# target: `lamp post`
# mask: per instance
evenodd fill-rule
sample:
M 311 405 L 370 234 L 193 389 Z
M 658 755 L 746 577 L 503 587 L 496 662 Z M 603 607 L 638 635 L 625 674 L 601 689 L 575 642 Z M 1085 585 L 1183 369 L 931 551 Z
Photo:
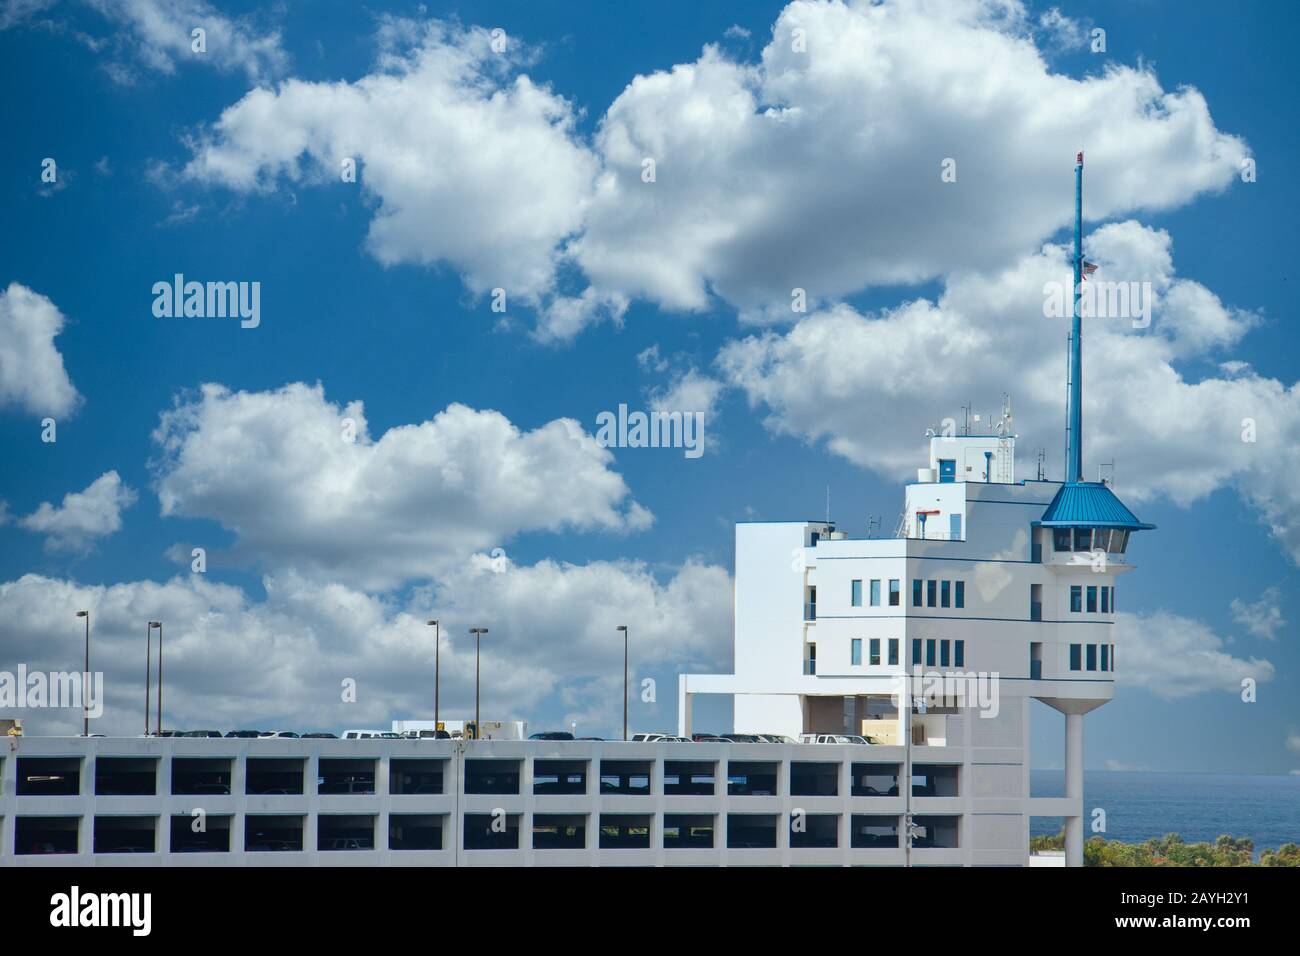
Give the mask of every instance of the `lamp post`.
M 435 736 L 439 726 L 440 671 L 440 625 L 437 619 L 427 621 L 427 625 L 435 627 Z
M 157 621 L 149 621 L 147 631 L 146 691 L 145 712 L 145 733 L 148 737 L 149 685 L 150 668 L 149 663 L 151 631 L 158 628 L 160 635 L 159 679 L 160 683 L 158 699 L 158 732 L 160 736 L 161 728 L 162 671 L 162 623 Z
M 616 630 L 622 632 L 624 639 L 624 664 L 623 675 L 624 679 L 623 694 L 623 739 L 625 742 L 628 738 L 628 626 L 624 625 L 618 625 Z
M 88 696 L 86 684 L 90 680 L 89 653 L 89 633 L 90 615 L 88 610 L 81 610 L 76 612 L 76 616 L 85 619 L 85 647 L 84 668 L 82 686 L 83 712 L 83 736 L 89 736 L 88 728 L 89 724 Z
M 156 734 L 161 737 L 161 723 L 163 692 L 163 630 L 161 622 L 150 622 L 152 626 L 156 626 L 159 632 L 159 689 L 157 701 L 157 705 Z
M 470 628 L 470 633 L 476 636 L 476 662 L 475 685 L 475 739 L 481 739 L 480 710 L 480 643 L 482 635 L 488 633 L 488 628 Z

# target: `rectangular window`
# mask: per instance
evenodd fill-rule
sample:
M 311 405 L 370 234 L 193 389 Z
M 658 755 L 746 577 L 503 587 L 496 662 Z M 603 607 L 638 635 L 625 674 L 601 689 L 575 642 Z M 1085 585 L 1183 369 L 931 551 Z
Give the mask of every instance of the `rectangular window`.
M 945 608 L 950 607 L 951 585 L 948 580 L 941 581 L 941 598 L 940 600 L 941 606 Z
M 862 650 L 862 640 L 856 638 L 851 640 L 851 665 L 857 666 L 861 664 Z
M 870 582 L 870 606 L 876 607 L 880 606 L 881 600 L 881 581 L 878 579 L 872 579 Z
M 1109 588 L 1104 586 L 1101 589 L 1101 613 L 1109 613 Z
M 926 582 L 927 606 L 932 608 L 936 606 L 937 598 L 937 581 L 932 579 Z
M 1067 552 L 1071 550 L 1071 536 L 1070 529 L 1066 528 L 1055 528 L 1053 531 L 1053 540 L 1054 550 Z
M 964 640 L 959 640 L 954 641 L 954 665 L 957 667 L 964 667 Z
M 1086 608 L 1088 613 L 1095 613 L 1098 607 L 1097 598 L 1097 586 L 1087 586 L 1087 601 Z
M 895 666 L 899 664 L 899 639 L 889 639 L 888 652 L 888 665 Z
M 1097 668 L 1097 645 L 1091 644 L 1086 646 L 1086 667 L 1087 671 L 1095 671 Z
M 1082 586 L 1075 585 L 1070 588 L 1070 610 L 1073 612 L 1082 612 Z
M 1101 647 L 1101 671 L 1109 671 L 1109 646 L 1104 644 Z
M 912 665 L 921 665 L 922 661 L 922 643 L 921 639 L 912 639 Z
M 936 665 L 936 641 L 933 639 L 927 639 L 926 644 L 926 666 L 933 667 Z
M 1082 645 L 1078 644 L 1071 644 L 1069 653 L 1070 671 L 1077 671 L 1081 670 L 1082 663 L 1081 658 L 1081 651 Z
M 870 639 L 869 650 L 869 664 L 872 666 L 879 666 L 881 662 L 880 655 L 880 639 Z
M 851 580 L 851 607 L 862 607 L 862 581 L 858 579 Z
M 919 607 L 923 606 L 922 590 L 923 583 L 920 579 L 913 579 L 912 586 L 912 606 Z
M 1115 590 L 1114 586 L 1111 586 L 1110 591 L 1110 601 L 1111 613 L 1117 613 L 1117 608 Z
M 1114 672 L 1116 667 L 1115 652 L 1115 648 L 1113 644 L 1110 647 L 1110 667 L 1112 672 Z
M 942 640 L 940 643 L 940 665 L 943 667 L 950 667 L 950 640 Z
M 901 587 L 899 579 L 890 579 L 889 584 L 889 606 L 894 607 L 900 605 Z
M 957 608 L 964 608 L 964 596 L 965 592 L 964 585 L 964 581 L 960 580 L 955 582 L 954 605 Z

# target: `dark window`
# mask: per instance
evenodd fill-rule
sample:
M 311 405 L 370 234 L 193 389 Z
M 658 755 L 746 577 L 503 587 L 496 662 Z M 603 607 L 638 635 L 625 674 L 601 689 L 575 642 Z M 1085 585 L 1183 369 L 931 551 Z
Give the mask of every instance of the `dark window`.
M 891 665 L 899 665 L 899 639 L 889 639 L 888 662 Z
M 463 842 L 466 850 L 514 850 L 519 848 L 519 838 L 520 814 L 466 813 L 463 818 Z
M 872 666 L 877 666 L 881 664 L 880 651 L 880 639 L 870 639 L 869 649 L 870 651 L 869 664 Z
M 959 580 L 955 582 L 954 604 L 956 608 L 964 608 L 964 593 L 965 595 L 964 581 Z
M 1082 590 L 1081 586 L 1073 585 L 1070 590 L 1070 610 L 1073 612 L 1082 612 Z
M 651 762 L 630 760 L 602 760 L 600 766 L 600 793 L 605 794 L 634 795 L 649 795 L 650 787 Z
M 303 817 L 299 815 L 246 815 L 244 819 L 245 825 L 245 849 L 249 852 L 277 851 L 286 852 L 294 852 L 303 850 Z
M 1109 613 L 1109 588 L 1104 586 L 1101 589 L 1100 599 L 1101 601 L 1101 613 Z
M 937 581 L 932 579 L 926 582 L 927 607 L 936 607 L 937 591 Z
M 390 814 L 388 818 L 389 822 L 389 850 L 441 850 L 443 846 L 443 825 L 441 816 L 430 814 Z
M 1059 551 L 1071 551 L 1071 536 L 1070 529 L 1062 528 L 1055 528 L 1053 531 L 1053 542 L 1054 550 Z
M 936 639 L 927 639 L 926 644 L 926 666 L 932 667 L 936 665 Z
M 664 795 L 714 795 L 714 763 L 706 761 L 664 761 Z
M 729 761 L 727 769 L 728 783 L 727 793 L 732 796 L 774 796 L 777 792 L 778 764 L 769 762 L 751 762 Z
M 1101 647 L 1101 671 L 1109 671 L 1109 646 L 1104 644 Z
M 790 823 L 790 845 L 792 849 L 813 848 L 833 848 L 837 846 L 838 817 L 833 814 L 807 814 L 799 818 L 792 817 Z
M 1086 593 L 1086 610 L 1090 613 L 1095 613 L 1098 607 L 1097 598 L 1097 586 L 1088 586 Z
M 533 814 L 533 849 L 585 849 L 585 817 L 581 815 L 563 814 Z
M 466 759 L 465 764 L 464 792 L 468 794 L 518 794 L 520 790 L 520 760 Z
M 946 667 L 950 666 L 950 640 L 942 640 L 940 644 L 940 666 Z
M 1097 645 L 1091 644 L 1086 646 L 1086 669 L 1089 671 L 1095 671 L 1097 668 Z
M 919 665 L 922 663 L 922 643 L 921 639 L 912 639 L 912 664 Z
M 895 816 L 879 816 L 854 814 L 851 818 L 851 847 L 856 848 L 898 849 L 899 845 L 899 818 Z
M 1080 671 L 1082 666 L 1081 661 L 1081 644 L 1070 644 L 1070 654 L 1069 658 L 1071 671 Z
M 954 663 L 956 667 L 964 667 L 964 640 L 956 640 L 954 644 Z
M 889 606 L 900 606 L 901 586 L 900 579 L 890 579 L 889 584 Z
M 712 848 L 714 843 L 715 818 L 711 815 L 666 814 L 663 818 L 663 845 L 665 849 L 686 848 Z
M 791 761 L 791 796 L 838 796 L 838 786 L 839 764 L 798 761 Z
M 156 849 L 156 818 L 148 816 L 98 816 L 94 818 L 93 853 L 153 853 Z
M 600 814 L 600 824 L 599 845 L 601 849 L 650 849 L 650 839 L 651 817 L 647 815 L 619 814 Z
M 922 596 L 923 582 L 919 579 L 913 579 L 912 586 L 912 603 L 914 607 L 919 607 L 923 606 L 923 600 Z
M 941 583 L 941 594 L 940 605 L 945 608 L 950 607 L 950 596 L 951 586 L 949 580 L 943 580 Z
M 731 849 L 754 848 L 775 849 L 777 842 L 777 816 L 768 814 L 743 814 L 729 813 L 727 817 L 727 847 Z

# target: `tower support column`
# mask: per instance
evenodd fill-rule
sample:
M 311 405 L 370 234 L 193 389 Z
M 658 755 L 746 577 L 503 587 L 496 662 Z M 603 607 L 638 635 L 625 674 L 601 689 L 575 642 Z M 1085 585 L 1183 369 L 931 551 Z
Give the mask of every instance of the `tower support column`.
M 1083 723 L 1084 715 L 1080 713 L 1065 713 L 1065 791 L 1074 813 L 1066 818 L 1065 833 L 1065 847 L 1066 867 L 1079 867 L 1083 866 Z

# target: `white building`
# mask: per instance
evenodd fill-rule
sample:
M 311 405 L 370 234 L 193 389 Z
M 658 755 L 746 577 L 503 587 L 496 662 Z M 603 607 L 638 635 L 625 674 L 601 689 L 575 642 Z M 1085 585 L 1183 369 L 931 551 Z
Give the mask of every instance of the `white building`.
M 933 767 L 946 794 L 945 805 L 961 809 L 957 843 L 967 863 L 1025 861 L 1030 815 L 1066 817 L 1067 865 L 1082 865 L 1083 715 L 1111 700 L 1117 663 L 1113 629 L 1118 579 L 1131 570 L 1126 554 L 1131 532 L 1152 527 L 1137 520 L 1105 483 L 1082 481 L 1081 328 L 1077 296 L 1070 343 L 1066 482 L 1017 481 L 1009 408 L 991 434 L 930 434 L 929 458 L 906 489 L 904 510 L 895 537 L 852 537 L 825 521 L 746 523 L 736 528 L 734 674 L 680 676 L 679 733 L 689 735 L 695 694 L 732 695 L 737 732 L 862 734 L 904 751 L 905 777 L 925 778 L 905 812 L 921 813 L 934 798 Z M 1065 714 L 1066 798 L 1033 799 L 1029 789 L 1029 702 L 1035 698 Z M 1081 153 L 1076 168 L 1075 288 L 1081 283 Z M 952 680 L 937 696 L 925 694 L 937 677 Z M 955 691 L 972 688 L 987 699 L 958 698 Z

